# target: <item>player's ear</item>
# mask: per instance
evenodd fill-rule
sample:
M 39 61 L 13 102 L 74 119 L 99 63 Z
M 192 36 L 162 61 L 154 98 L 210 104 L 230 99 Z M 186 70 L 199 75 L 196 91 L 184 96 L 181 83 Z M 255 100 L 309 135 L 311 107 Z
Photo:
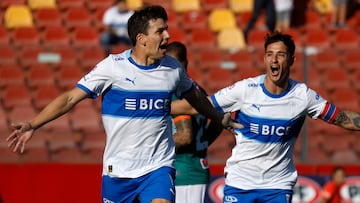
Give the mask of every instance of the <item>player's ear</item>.
M 146 39 L 144 34 L 140 33 L 136 36 L 137 42 L 138 43 L 143 46 L 146 46 Z

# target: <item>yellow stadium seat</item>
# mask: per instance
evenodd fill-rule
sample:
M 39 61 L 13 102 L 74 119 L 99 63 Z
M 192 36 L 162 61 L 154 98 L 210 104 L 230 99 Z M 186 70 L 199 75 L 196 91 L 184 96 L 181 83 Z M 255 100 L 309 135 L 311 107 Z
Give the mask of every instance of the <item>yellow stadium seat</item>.
M 220 50 L 229 51 L 235 51 L 246 48 L 246 44 L 243 32 L 237 27 L 233 27 L 229 28 L 225 28 L 220 31 L 217 36 L 217 45 Z
M 127 6 L 128 8 L 132 10 L 136 10 L 142 7 L 143 5 L 143 1 L 141 0 L 126 0 Z
M 187 11 L 196 10 L 194 11 L 200 10 L 200 1 L 198 0 L 173 0 L 172 2 L 174 11 L 178 13 L 182 13 Z
M 18 27 L 30 27 L 34 26 L 33 21 L 32 15 L 31 11 L 29 7 L 25 5 L 11 5 L 6 9 L 5 13 L 4 18 L 6 28 L 11 29 Z
M 224 8 L 217 8 L 219 9 L 215 9 L 210 12 L 208 21 L 210 30 L 214 32 L 218 32 L 225 28 L 229 28 L 236 27 L 236 19 L 234 14 L 230 9 Z
M 250 12 L 253 11 L 253 1 L 255 0 L 229 0 L 229 6 L 232 11 L 236 13 Z
M 57 7 L 56 0 L 28 0 L 28 7 L 29 5 L 30 9 L 35 10 L 43 8 L 55 8 Z

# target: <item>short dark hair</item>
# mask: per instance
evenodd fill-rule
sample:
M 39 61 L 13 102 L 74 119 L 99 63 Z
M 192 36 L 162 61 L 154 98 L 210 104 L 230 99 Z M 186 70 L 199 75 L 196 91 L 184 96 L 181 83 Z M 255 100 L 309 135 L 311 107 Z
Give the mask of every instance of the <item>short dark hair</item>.
M 284 43 L 287 48 L 287 51 L 289 55 L 291 62 L 290 60 L 290 65 L 292 65 L 294 61 L 295 48 L 295 44 L 293 38 L 292 40 L 292 36 L 288 34 L 284 34 L 278 31 L 276 31 L 272 33 L 266 35 L 265 39 L 264 48 L 266 52 L 266 50 L 269 44 L 275 43 L 280 41 Z
M 147 6 L 142 8 L 142 9 L 135 11 L 133 15 L 129 18 L 128 23 L 128 34 L 133 46 L 135 46 L 136 42 L 136 37 L 139 33 L 148 34 L 149 21 L 151 20 L 162 19 L 165 21 L 169 20 L 168 19 L 166 11 L 162 6 L 154 5 L 150 5 L 152 6 Z
M 184 66 L 185 70 L 187 70 L 188 61 L 187 58 L 187 49 L 185 45 L 183 43 L 175 41 L 168 44 L 167 48 L 167 52 L 171 52 L 175 54 L 178 61 Z

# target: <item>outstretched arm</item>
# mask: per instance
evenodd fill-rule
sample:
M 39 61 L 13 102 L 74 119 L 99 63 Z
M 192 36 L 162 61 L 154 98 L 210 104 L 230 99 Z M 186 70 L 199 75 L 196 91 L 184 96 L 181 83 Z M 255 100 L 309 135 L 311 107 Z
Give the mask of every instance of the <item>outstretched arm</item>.
M 80 101 L 88 97 L 88 94 L 82 90 L 78 88 L 73 89 L 64 93 L 59 96 L 50 103 L 36 116 L 32 120 L 25 122 L 21 122 L 16 124 L 12 124 L 13 131 L 7 139 L 8 145 L 15 153 L 19 149 L 22 154 L 25 148 L 25 144 L 30 140 L 35 130 L 47 123 L 55 119 L 68 112 Z
M 212 102 L 198 89 L 193 87 L 192 91 L 189 92 L 184 95 L 184 97 L 194 109 L 192 109 L 188 106 L 184 105 L 183 108 L 184 112 L 176 113 L 179 114 L 189 114 L 189 113 L 193 114 L 195 111 L 220 124 L 225 128 L 229 130 L 235 128 L 243 128 L 243 125 L 232 120 L 231 117 L 230 113 L 223 114 L 218 111 L 214 108 Z M 171 113 L 173 113 L 173 109 L 172 108 Z M 180 104 L 183 105 L 184 103 Z
M 340 110 L 336 118 L 335 119 L 334 124 L 349 130 L 360 130 L 360 115 L 359 113 L 346 110 Z

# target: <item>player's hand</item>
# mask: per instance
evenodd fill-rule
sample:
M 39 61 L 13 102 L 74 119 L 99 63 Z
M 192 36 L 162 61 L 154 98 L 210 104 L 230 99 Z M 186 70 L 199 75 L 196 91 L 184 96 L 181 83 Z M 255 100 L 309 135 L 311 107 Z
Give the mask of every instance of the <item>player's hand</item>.
M 30 124 L 31 123 L 25 122 L 21 122 L 23 123 L 13 124 L 11 125 L 14 130 L 7 138 L 6 141 L 8 142 L 8 146 L 13 152 L 17 152 L 15 151 L 20 150 L 20 153 L 23 153 L 25 148 L 26 143 L 30 140 L 34 132 L 34 130 Z
M 234 133 L 234 128 L 236 128 L 240 129 L 244 128 L 244 126 L 231 118 L 231 113 L 225 113 L 222 120 L 222 124 L 224 128 L 233 134 L 236 135 L 235 131 Z

